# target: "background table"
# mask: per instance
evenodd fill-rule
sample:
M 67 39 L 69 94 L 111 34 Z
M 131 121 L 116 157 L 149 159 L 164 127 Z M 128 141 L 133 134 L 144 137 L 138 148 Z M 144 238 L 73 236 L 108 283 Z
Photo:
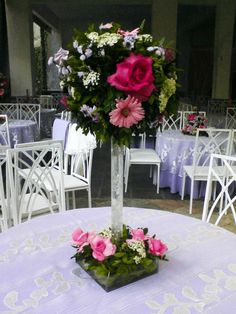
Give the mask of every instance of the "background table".
M 181 195 L 182 189 L 183 167 L 186 165 L 192 165 L 193 161 L 193 156 L 195 141 L 196 136 L 186 135 L 177 130 L 169 130 L 162 132 L 157 132 L 156 139 L 156 144 L 155 148 L 157 152 L 161 159 L 160 178 L 160 188 L 169 187 L 171 193 L 175 193 L 179 192 Z M 194 185 L 194 198 L 198 198 L 199 196 L 204 194 L 205 183 L 195 182 Z M 186 181 L 185 193 L 190 195 L 190 185 L 188 177 Z
M 70 257 L 75 253 L 75 249 L 71 247 L 71 234 L 75 228 L 79 227 L 86 231 L 100 231 L 110 225 L 111 208 L 72 209 L 62 214 L 44 215 L 10 229 L 6 232 L 0 235 L 0 313 L 65 313 L 93 314 L 172 313 L 198 313 L 225 314 L 234 313 L 236 306 L 236 235 L 220 228 L 189 217 L 162 211 L 138 208 L 124 208 L 124 222 L 132 227 L 148 227 L 150 235 L 154 234 L 169 246 L 168 262 L 161 261 L 158 273 L 116 290 L 107 293 L 81 269 L 77 265 Z M 74 271 L 79 271 L 79 276 L 74 275 Z
M 37 124 L 35 121 L 27 120 L 9 120 L 9 129 L 11 146 L 12 148 L 16 144 L 22 143 L 33 142 L 39 139 L 39 133 L 38 129 Z

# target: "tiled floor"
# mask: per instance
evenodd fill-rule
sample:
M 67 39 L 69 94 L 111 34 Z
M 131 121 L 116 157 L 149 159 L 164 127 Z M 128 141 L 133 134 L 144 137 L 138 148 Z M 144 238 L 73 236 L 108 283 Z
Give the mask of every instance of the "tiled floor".
M 168 189 L 161 189 L 159 194 L 156 193 L 156 188 L 152 183 L 152 181 L 149 177 L 149 167 L 145 166 L 132 166 L 130 169 L 129 181 L 127 193 L 124 194 L 124 206 L 128 206 L 150 208 L 170 211 L 186 215 L 189 215 L 188 211 L 189 201 L 188 197 L 182 202 L 179 194 L 171 194 Z M 92 176 L 92 207 L 106 206 L 110 206 L 110 196 L 111 192 L 110 187 L 111 182 L 110 163 L 110 144 L 103 144 L 102 147 L 97 147 L 94 152 Z M 222 221 L 221 226 L 235 233 L 236 233 L 236 226 L 231 214 L 228 214 Z M 193 207 L 193 213 L 191 216 L 201 219 L 203 204 L 203 200 L 195 200 Z M 77 207 L 87 207 L 87 193 L 82 191 L 78 193 Z

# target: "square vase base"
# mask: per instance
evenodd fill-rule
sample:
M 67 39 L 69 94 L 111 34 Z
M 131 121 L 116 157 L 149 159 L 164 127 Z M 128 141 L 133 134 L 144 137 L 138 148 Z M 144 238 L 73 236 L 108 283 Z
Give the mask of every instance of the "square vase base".
M 139 265 L 137 265 L 137 269 L 133 271 L 128 274 L 118 275 L 104 276 L 98 275 L 93 271 L 88 271 L 83 260 L 78 260 L 76 261 L 80 266 L 80 267 L 90 275 L 106 292 L 109 292 L 116 289 L 127 285 L 134 282 L 158 272 L 158 260 L 154 260 L 149 269 L 144 268 Z

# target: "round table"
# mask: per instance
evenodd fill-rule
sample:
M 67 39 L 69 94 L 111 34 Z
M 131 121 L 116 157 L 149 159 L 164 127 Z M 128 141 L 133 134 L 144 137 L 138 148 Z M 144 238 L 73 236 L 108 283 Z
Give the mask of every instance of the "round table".
M 182 187 L 183 167 L 186 165 L 192 165 L 193 161 L 193 156 L 195 141 L 196 136 L 189 135 L 185 135 L 178 130 L 168 130 L 161 132 L 157 132 L 156 139 L 156 146 L 155 148 L 158 154 L 161 159 L 160 176 L 160 187 L 162 188 L 169 187 L 171 193 L 181 193 Z M 199 196 L 204 194 L 204 188 L 200 191 L 201 186 L 201 182 L 195 182 L 194 189 L 194 198 L 198 198 Z M 190 185 L 187 178 L 185 193 L 190 194 Z M 205 188 L 205 183 L 203 183 L 203 184 Z
M 78 226 L 85 231 L 100 231 L 110 225 L 111 211 L 110 207 L 102 208 L 95 208 L 70 210 L 63 213 L 44 215 L 10 229 L 4 233 L 0 234 L 0 313 L 52 313 L 63 314 L 76 313 L 93 314 L 172 313 L 218 313 L 225 314 L 234 313 L 236 306 L 236 235 L 226 230 L 186 216 L 157 210 L 137 208 L 124 208 L 124 222 L 133 228 L 140 227 L 148 227 L 150 235 L 154 234 L 169 246 L 167 254 L 168 262 L 160 261 L 158 273 L 145 278 L 121 288 L 107 293 L 80 268 L 71 257 L 75 253 L 75 249 L 71 245 L 71 234 Z M 79 272 L 79 276 L 73 273 Z
M 38 127 L 36 122 L 31 120 L 9 120 L 9 129 L 10 137 L 11 147 L 14 147 L 15 144 L 33 142 L 39 139 L 39 132 Z

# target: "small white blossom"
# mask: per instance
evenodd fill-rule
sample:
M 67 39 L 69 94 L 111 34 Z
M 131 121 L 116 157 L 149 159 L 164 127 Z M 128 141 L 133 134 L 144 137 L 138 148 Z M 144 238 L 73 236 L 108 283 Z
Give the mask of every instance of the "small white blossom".
M 94 71 L 89 72 L 86 76 L 85 74 L 83 77 L 83 83 L 86 89 L 90 85 L 95 86 L 96 84 L 97 86 L 100 78 L 100 74 Z
M 78 46 L 78 42 L 79 41 L 75 40 L 73 42 L 73 47 L 76 49 Z
M 86 57 L 83 53 L 80 57 L 80 60 L 83 61 L 87 58 Z
M 77 47 L 77 51 L 79 54 L 83 54 L 83 46 L 81 45 Z
M 92 32 L 90 33 L 86 33 L 87 38 L 93 43 L 97 43 L 99 39 L 99 34 L 96 32 Z
M 107 33 L 107 32 L 99 36 L 99 38 L 97 46 L 99 48 L 101 48 L 105 46 L 113 46 L 121 39 L 121 35 L 114 33 Z
M 111 239 L 112 235 L 112 233 L 111 229 L 104 229 L 101 233 L 102 236 L 107 238 Z
M 85 51 L 85 56 L 88 58 L 92 56 L 92 50 L 89 48 L 88 47 Z
M 137 263 L 138 259 L 140 262 L 142 258 L 146 258 L 146 253 L 144 241 L 140 240 L 130 240 L 126 242 L 128 243 L 127 244 L 130 249 L 137 252 L 138 254 L 139 255 L 134 258 L 135 259 L 135 263 Z
M 150 42 L 154 39 L 153 38 L 150 34 L 140 34 L 142 35 L 137 35 L 137 40 L 141 41 Z

